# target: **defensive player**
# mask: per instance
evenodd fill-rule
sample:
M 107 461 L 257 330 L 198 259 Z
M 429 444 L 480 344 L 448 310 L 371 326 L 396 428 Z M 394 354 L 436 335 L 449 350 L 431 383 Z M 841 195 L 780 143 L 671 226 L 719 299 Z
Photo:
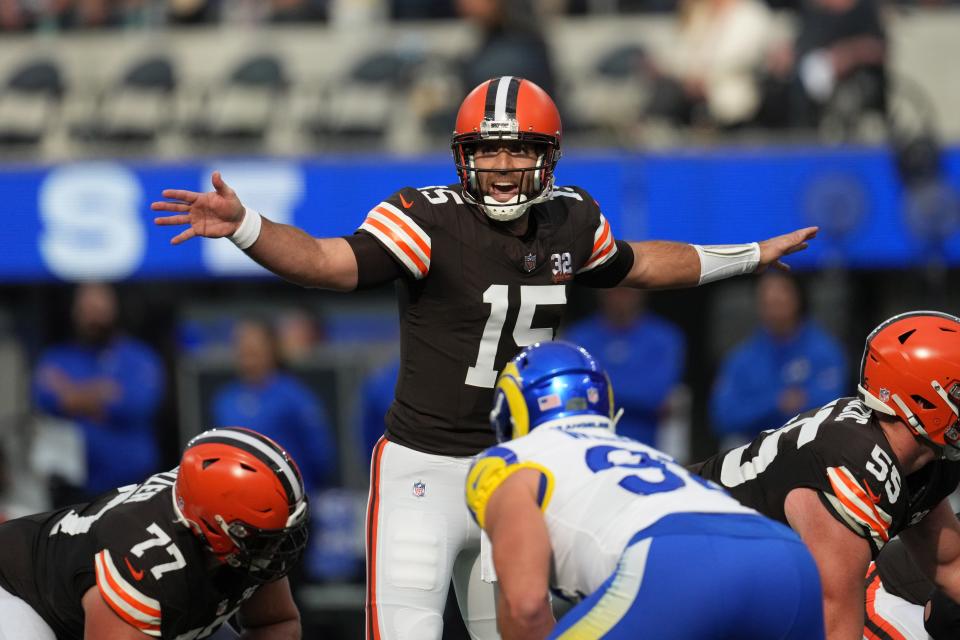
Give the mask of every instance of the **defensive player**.
M 817 229 L 803 229 L 758 243 L 707 247 L 656 241 L 632 243 L 617 241 L 594 199 L 580 187 L 555 187 L 554 170 L 560 157 L 561 119 L 548 94 L 529 81 L 507 76 L 484 82 L 465 98 L 458 113 L 452 144 L 459 184 L 438 187 L 404 188 L 372 208 L 356 234 L 345 238 L 315 238 L 296 228 L 274 223 L 244 206 L 218 173 L 213 173 L 213 193 L 167 189 L 152 208 L 173 214 L 157 218 L 157 224 L 189 226 L 173 239 L 174 245 L 194 237 L 229 237 L 252 258 L 283 278 L 307 286 L 349 291 L 397 280 L 401 315 L 401 363 L 395 401 L 386 417 L 386 436 L 373 451 L 367 533 L 367 636 L 371 639 L 440 639 L 442 632 L 442 611 L 451 579 L 472 638 L 496 638 L 493 589 L 478 580 L 479 531 L 466 512 L 460 492 L 471 457 L 494 442 L 486 420 L 498 371 L 521 347 L 554 337 L 567 301 L 566 285 L 573 282 L 596 287 L 626 286 L 652 288 L 691 286 L 776 265 L 783 256 L 804 248 Z
M 956 489 L 960 475 L 958 408 L 960 401 L 960 319 L 930 310 L 897 315 L 878 326 L 867 338 L 860 371 L 858 398 L 839 398 L 820 408 L 801 414 L 779 429 L 762 432 L 752 443 L 719 454 L 693 467 L 704 476 L 721 484 L 743 503 L 794 528 L 805 541 L 816 559 L 823 583 L 827 635 L 832 640 L 859 639 L 864 630 L 864 580 L 870 561 L 898 533 L 925 573 L 953 599 L 960 599 L 960 526 L 946 498 Z
M 813 640 L 824 636 L 819 580 L 815 563 L 796 533 L 744 507 L 716 486 L 685 470 L 663 452 L 614 433 L 613 390 L 606 375 L 587 351 L 566 342 L 548 342 L 526 348 L 505 367 L 498 380 L 490 420 L 501 444 L 483 452 L 470 470 L 466 486 L 467 506 L 491 539 L 499 587 L 498 617 L 502 638 L 532 640 L 547 638 L 670 638 L 675 640 L 711 638 Z M 548 600 L 548 586 L 558 596 L 580 602 L 555 625 Z
M 149 477 L 141 484 L 118 488 L 90 503 L 18 519 L 0 525 L 0 638 L 12 640 L 142 640 L 144 635 L 171 640 L 190 640 L 208 637 L 237 612 L 245 640 L 298 640 L 301 636 L 299 614 L 285 577 L 301 556 L 307 541 L 308 506 L 300 474 L 293 460 L 274 441 L 244 428 L 206 430 L 188 443 L 177 469 Z

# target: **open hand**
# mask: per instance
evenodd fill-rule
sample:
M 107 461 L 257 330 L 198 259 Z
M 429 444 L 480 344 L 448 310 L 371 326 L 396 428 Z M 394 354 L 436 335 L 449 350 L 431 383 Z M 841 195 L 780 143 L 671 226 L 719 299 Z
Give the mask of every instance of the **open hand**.
M 244 207 L 233 189 L 224 182 L 219 171 L 212 173 L 211 181 L 214 191 L 204 193 L 175 189 L 165 189 L 161 195 L 168 200 L 152 202 L 151 209 L 155 211 L 176 212 L 173 214 L 154 218 L 155 224 L 163 226 L 190 225 L 171 240 L 171 244 L 179 244 L 196 236 L 211 238 L 225 237 L 234 233 L 242 221 L 245 211 Z
M 759 242 L 760 252 L 760 258 L 756 272 L 761 273 L 771 266 L 784 271 L 789 271 L 791 267 L 780 260 L 785 256 L 807 249 L 809 240 L 815 237 L 818 231 L 818 227 L 808 227 Z

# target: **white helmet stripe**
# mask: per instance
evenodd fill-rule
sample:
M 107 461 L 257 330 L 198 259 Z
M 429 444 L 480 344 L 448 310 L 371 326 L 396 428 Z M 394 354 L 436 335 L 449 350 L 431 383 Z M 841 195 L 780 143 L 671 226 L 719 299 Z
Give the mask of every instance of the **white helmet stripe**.
M 494 115 L 494 121 L 500 121 L 507 120 L 507 100 L 510 87 L 513 76 L 502 76 L 499 80 L 496 92 Z
M 297 474 L 289 463 L 271 447 L 260 440 L 240 430 L 228 429 L 215 429 L 202 433 L 192 440 L 192 444 L 197 444 L 209 439 L 224 440 L 236 440 L 254 449 L 273 462 L 288 481 L 292 489 L 294 500 L 298 502 L 303 498 L 301 483 Z

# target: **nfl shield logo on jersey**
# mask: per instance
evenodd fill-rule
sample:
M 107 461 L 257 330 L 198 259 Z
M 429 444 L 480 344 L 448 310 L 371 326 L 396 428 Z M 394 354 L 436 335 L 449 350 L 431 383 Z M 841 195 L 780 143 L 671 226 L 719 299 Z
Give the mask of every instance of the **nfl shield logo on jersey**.
M 523 258 L 523 264 L 522 264 L 524 271 L 528 272 L 532 272 L 536 267 L 536 261 L 537 257 L 535 253 L 526 254 Z
M 412 492 L 414 496 L 420 498 L 425 496 L 425 485 L 422 481 L 418 481 L 413 484 L 413 488 Z

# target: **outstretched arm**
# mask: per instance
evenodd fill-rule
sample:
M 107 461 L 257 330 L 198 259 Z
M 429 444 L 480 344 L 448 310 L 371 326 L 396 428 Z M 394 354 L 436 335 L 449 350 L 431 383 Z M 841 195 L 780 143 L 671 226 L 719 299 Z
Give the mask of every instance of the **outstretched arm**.
M 781 261 L 783 257 L 805 249 L 818 231 L 818 227 L 809 227 L 759 242 L 757 252 L 750 254 L 749 245 L 727 245 L 731 247 L 743 247 L 742 252 L 725 255 L 721 247 L 700 247 L 700 251 L 691 244 L 666 241 L 630 242 L 635 257 L 633 266 L 620 285 L 646 289 L 659 289 L 689 287 L 742 273 L 761 272 L 772 266 L 782 270 L 789 270 L 789 266 Z
M 315 238 L 293 226 L 275 223 L 264 217 L 258 235 L 246 251 L 251 258 L 277 275 L 302 286 L 348 291 L 356 288 L 358 279 L 356 258 L 348 243 L 343 238 Z M 176 245 L 195 237 L 219 238 L 232 236 L 239 229 L 247 216 L 260 215 L 245 208 L 235 192 L 223 180 L 220 172 L 214 172 L 211 179 L 214 191 L 203 193 L 174 189 L 163 190 L 162 195 L 166 200 L 152 203 L 151 208 L 155 211 L 168 212 L 172 214 L 155 218 L 155 224 L 166 226 L 190 225 L 172 239 L 171 243 Z M 252 220 L 246 219 L 248 228 Z

